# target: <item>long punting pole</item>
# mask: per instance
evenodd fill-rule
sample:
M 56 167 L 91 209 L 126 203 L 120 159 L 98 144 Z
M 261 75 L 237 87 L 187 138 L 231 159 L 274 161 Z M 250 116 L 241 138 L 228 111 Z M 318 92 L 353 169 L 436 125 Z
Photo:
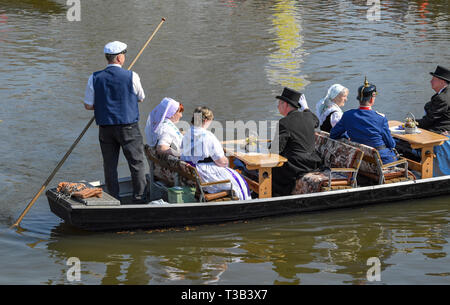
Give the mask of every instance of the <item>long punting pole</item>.
M 16 221 L 10 228 L 19 227 L 20 223 L 24 217 L 28 212 L 45 189 L 58 171 L 64 163 L 75 147 L 79 142 L 94 121 L 95 117 L 93 116 L 89 121 L 81 133 L 75 141 L 71 146 L 64 156 L 50 175 L 30 202 L 21 214 Z M 129 71 L 141 55 L 156 33 L 162 25 L 166 20 L 164 17 L 141 49 L 128 68 Z

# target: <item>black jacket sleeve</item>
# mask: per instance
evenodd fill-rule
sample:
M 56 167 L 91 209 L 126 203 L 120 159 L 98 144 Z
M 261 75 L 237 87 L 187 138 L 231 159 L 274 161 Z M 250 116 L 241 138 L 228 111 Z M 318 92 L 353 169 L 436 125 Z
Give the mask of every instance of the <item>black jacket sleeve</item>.
M 442 121 L 443 116 L 449 111 L 448 103 L 439 95 L 437 94 L 432 97 L 431 101 L 426 104 L 424 108 L 426 113 L 422 118 L 418 120 L 419 127 L 425 129 L 432 129 L 438 122 Z
M 284 121 L 283 119 L 279 121 L 274 139 L 272 141 L 270 148 L 270 152 L 282 155 L 281 154 L 284 150 L 289 140 L 290 136 L 289 132 L 285 125 L 284 126 Z

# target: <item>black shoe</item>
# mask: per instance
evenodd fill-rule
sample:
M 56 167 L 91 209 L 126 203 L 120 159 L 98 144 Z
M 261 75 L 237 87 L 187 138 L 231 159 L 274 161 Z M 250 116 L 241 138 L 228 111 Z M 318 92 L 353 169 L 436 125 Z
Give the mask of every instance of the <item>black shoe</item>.
M 144 204 L 148 203 L 148 201 L 146 197 L 144 196 L 137 196 L 133 198 L 132 203 L 133 204 Z

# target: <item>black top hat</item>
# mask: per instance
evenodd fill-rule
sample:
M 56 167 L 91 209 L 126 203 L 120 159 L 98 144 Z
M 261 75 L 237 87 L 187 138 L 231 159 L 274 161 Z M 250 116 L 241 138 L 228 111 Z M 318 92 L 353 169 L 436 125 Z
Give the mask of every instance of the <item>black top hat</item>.
M 444 80 L 448 82 L 450 82 L 450 70 L 447 69 L 443 67 L 438 65 L 434 73 L 432 72 L 430 72 L 430 74 L 436 77 Z
M 367 78 L 365 78 L 365 81 L 363 86 L 359 87 L 358 92 L 357 100 L 362 101 L 366 101 L 370 99 L 373 96 L 377 94 L 377 90 L 375 85 L 371 84 L 367 81 Z
M 285 87 L 283 91 L 281 96 L 276 96 L 276 98 L 284 101 L 288 103 L 292 106 L 296 108 L 298 108 L 300 107 L 299 102 L 300 98 L 302 95 L 303 94 L 299 92 L 289 88 Z

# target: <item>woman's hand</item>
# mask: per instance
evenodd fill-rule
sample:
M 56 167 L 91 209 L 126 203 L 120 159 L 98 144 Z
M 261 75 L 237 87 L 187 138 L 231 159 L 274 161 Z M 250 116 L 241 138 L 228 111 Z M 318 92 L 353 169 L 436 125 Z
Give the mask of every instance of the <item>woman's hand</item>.
M 173 155 L 179 157 L 180 155 L 180 153 L 174 150 L 169 146 L 165 145 L 157 145 L 157 152 L 161 154 L 166 154 Z
M 229 163 L 229 161 L 227 157 L 225 156 L 222 157 L 214 161 L 217 166 L 222 167 L 228 167 Z

